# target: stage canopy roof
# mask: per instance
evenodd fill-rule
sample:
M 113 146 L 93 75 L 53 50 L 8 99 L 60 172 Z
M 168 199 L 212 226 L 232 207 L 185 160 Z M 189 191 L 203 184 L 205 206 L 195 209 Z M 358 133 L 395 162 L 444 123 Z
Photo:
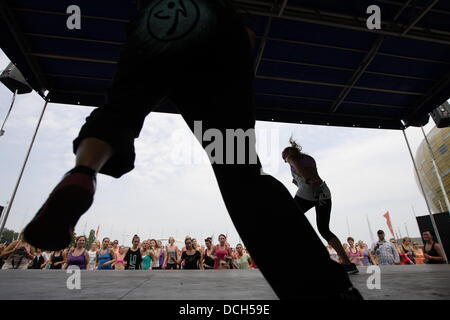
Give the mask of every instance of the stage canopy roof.
M 250 14 L 249 25 L 257 34 L 258 40 L 255 51 L 257 66 L 255 85 L 258 120 L 355 127 L 401 129 L 405 126 L 425 124 L 428 120 L 427 114 L 450 97 L 450 0 L 344 0 L 238 0 L 237 5 Z M 19 68 L 33 88 L 42 95 L 48 89 L 50 102 L 96 106 L 103 104 L 105 89 L 110 85 L 115 71 L 120 49 L 125 40 L 126 25 L 146 1 L 132 0 L 2 0 L 0 4 L 0 45 L 11 61 Z M 66 29 L 67 7 L 75 4 L 81 8 L 83 27 L 79 30 Z M 371 5 L 378 5 L 381 9 L 382 29 L 370 31 L 366 26 L 367 8 Z M 169 104 L 160 106 L 159 111 L 173 112 L 173 108 Z

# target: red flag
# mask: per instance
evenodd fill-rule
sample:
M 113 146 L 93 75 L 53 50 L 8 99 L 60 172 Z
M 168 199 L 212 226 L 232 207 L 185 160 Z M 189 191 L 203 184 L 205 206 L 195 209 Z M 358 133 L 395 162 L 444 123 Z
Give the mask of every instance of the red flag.
M 99 225 L 96 232 L 95 236 L 96 240 L 98 237 L 100 225 Z
M 386 212 L 383 216 L 386 220 L 387 225 L 393 237 L 395 238 L 395 237 L 391 221 L 389 213 L 390 212 Z

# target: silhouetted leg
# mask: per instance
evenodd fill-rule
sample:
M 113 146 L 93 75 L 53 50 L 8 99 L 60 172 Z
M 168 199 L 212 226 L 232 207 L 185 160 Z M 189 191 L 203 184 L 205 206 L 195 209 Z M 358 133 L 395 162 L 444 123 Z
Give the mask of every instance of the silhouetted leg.
M 325 201 L 325 203 L 315 206 L 316 214 L 316 219 L 318 230 L 321 236 L 335 249 L 342 261 L 346 264 L 350 264 L 351 262 L 348 257 L 346 252 L 342 245 L 342 244 L 335 234 L 331 231 L 329 226 L 330 224 L 331 213 L 332 203 L 331 199 Z

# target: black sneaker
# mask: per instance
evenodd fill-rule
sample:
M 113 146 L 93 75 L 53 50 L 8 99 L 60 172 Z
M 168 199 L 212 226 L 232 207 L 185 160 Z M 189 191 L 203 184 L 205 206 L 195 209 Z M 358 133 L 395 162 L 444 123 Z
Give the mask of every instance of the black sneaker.
M 354 263 L 350 263 L 352 264 L 342 264 L 343 267 L 348 274 L 355 274 L 359 273 L 359 271 Z
M 47 200 L 40 209 L 32 220 L 26 227 L 23 234 L 26 242 L 37 248 L 44 250 L 56 251 L 69 247 L 75 226 L 82 214 L 86 212 L 92 204 L 95 191 L 96 183 L 95 175 L 91 175 L 79 172 L 72 173 L 68 172 L 52 192 Z

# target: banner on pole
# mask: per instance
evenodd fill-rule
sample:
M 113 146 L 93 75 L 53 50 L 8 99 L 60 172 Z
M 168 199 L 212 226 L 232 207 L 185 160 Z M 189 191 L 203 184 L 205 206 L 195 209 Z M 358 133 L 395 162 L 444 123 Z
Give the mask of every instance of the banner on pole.
M 394 232 L 393 229 L 391 221 L 389 212 L 387 211 L 383 216 L 386 220 L 387 225 L 389 230 L 391 234 L 394 238 L 396 237 Z
M 96 232 L 95 237 L 96 241 L 98 238 L 100 225 L 99 225 Z
M 366 218 L 368 226 L 371 242 L 371 243 L 375 243 L 374 236 L 374 234 L 372 230 L 371 225 L 367 214 L 366 217 Z

